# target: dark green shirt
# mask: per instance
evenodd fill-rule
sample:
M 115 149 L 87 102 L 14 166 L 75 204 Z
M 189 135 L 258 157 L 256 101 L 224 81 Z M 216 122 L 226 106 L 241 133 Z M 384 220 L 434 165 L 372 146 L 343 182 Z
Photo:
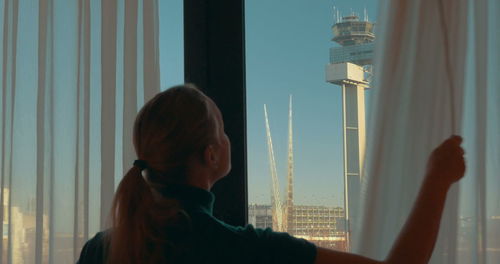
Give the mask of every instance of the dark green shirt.
M 313 264 L 316 256 L 316 249 L 315 245 L 303 239 L 295 238 L 286 233 L 274 232 L 270 229 L 257 229 L 250 225 L 243 227 L 231 226 L 215 218 L 212 213 L 215 199 L 213 193 L 193 187 L 178 185 L 173 185 L 162 191 L 162 195 L 179 200 L 181 205 L 191 218 L 193 231 L 192 247 L 178 263 L 194 263 L 198 264 L 207 263 L 221 264 L 228 263 L 234 264 L 239 263 L 257 263 L 261 264 L 282 263 Z M 101 232 L 87 242 L 82 250 L 78 264 L 99 263 L 104 263 L 106 247 L 104 240 L 105 232 Z

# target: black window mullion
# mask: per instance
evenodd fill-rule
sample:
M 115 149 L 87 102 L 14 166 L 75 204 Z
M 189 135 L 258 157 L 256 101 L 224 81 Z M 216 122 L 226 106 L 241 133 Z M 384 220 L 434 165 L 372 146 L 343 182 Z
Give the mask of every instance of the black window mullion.
M 245 225 L 247 221 L 247 174 L 246 151 L 246 102 L 244 40 L 244 0 L 184 0 L 184 46 L 185 82 L 195 84 L 216 102 L 224 116 L 225 128 L 232 145 L 232 170 L 228 176 L 216 184 L 212 190 L 217 198 L 214 213 L 217 217 L 230 224 L 237 225 Z

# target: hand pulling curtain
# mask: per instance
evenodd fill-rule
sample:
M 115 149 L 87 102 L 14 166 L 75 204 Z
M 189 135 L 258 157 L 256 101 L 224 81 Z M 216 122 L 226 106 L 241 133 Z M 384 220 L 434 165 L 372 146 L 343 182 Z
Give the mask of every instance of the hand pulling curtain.
M 500 10 L 499 1 L 485 0 L 421 0 L 413 1 L 381 0 L 377 39 L 372 111 L 369 121 L 369 130 L 367 152 L 366 173 L 364 177 L 364 201 L 363 218 L 357 221 L 362 227 L 357 248 L 360 253 L 381 259 L 386 256 L 411 209 L 424 175 L 428 156 L 435 146 L 452 134 L 463 135 L 468 168 L 464 179 L 449 192 L 438 241 L 430 263 L 500 263 L 500 198 L 498 190 L 500 183 L 500 136 L 500 78 L 498 74 L 500 67 L 500 40 L 498 36 L 500 21 L 497 15 Z

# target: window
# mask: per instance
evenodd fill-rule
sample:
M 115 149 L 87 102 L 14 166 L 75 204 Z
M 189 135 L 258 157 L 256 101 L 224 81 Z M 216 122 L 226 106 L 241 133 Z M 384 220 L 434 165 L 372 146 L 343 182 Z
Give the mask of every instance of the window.
M 364 148 L 358 130 L 365 125 L 360 114 L 365 102 L 356 89 L 341 81 L 325 76 L 325 66 L 329 64 L 343 65 L 347 62 L 358 63 L 348 67 L 361 72 L 360 86 L 368 86 L 361 66 L 370 64 L 373 48 L 372 19 L 368 24 L 369 17 L 375 18 L 376 4 L 372 1 L 336 1 L 337 7 L 326 1 L 293 1 L 285 5 L 275 1 L 246 1 L 245 11 L 247 94 L 248 178 L 248 222 L 260 228 L 271 226 L 277 231 L 284 231 L 309 240 L 321 246 L 341 250 L 348 250 L 348 237 L 344 196 L 344 179 L 359 177 L 360 152 Z M 342 89 L 346 89 L 346 124 L 343 126 L 343 108 Z M 347 171 L 344 172 L 344 126 L 346 130 L 347 154 Z M 369 96 L 369 91 L 360 92 Z M 363 103 L 362 108 L 355 105 Z M 351 200 L 351 208 L 355 206 Z

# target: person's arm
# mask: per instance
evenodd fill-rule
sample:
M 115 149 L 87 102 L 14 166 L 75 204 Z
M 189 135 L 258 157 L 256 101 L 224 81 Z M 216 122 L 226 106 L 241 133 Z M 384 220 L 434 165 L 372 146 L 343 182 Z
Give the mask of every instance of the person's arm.
M 438 234 L 440 222 L 446 199 L 446 195 L 451 185 L 463 177 L 465 170 L 464 152 L 460 145 L 463 139 L 458 136 L 452 136 L 435 149 L 430 157 L 425 178 L 414 206 L 410 215 L 385 261 L 377 261 L 353 254 L 334 251 L 322 248 L 318 248 L 315 264 L 324 264 L 328 263 L 343 264 L 348 264 L 352 263 L 361 264 L 394 264 L 398 263 L 413 264 L 423 264 L 428 262 L 431 256 Z

